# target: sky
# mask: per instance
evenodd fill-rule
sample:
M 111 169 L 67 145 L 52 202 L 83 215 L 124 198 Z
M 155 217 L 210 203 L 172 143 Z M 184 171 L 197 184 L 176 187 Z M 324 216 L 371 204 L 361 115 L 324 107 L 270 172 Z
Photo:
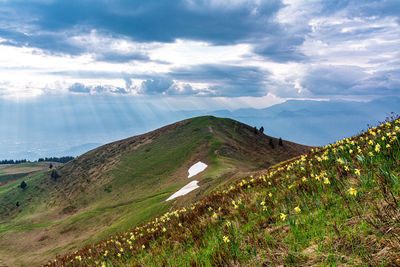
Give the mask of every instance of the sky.
M 372 99 L 382 96 L 399 95 L 400 83 L 400 32 L 399 28 L 400 4 L 398 0 L 377 1 L 343 0 L 334 1 L 316 0 L 298 1 L 258 0 L 176 0 L 170 1 L 148 0 L 71 0 L 67 1 L 39 0 L 0 0 L 0 96 L 17 99 L 53 95 L 83 94 L 90 95 L 115 95 L 157 97 L 180 99 L 196 96 L 202 102 L 210 99 L 234 101 L 238 105 L 252 105 L 267 106 L 289 98 L 306 99 Z
M 78 111 L 73 118 L 67 118 L 63 112 L 71 106 L 77 110 L 84 103 L 89 103 L 85 107 L 94 114 L 88 121 L 101 120 L 111 110 L 104 108 L 103 103 L 120 103 L 127 108 L 120 111 L 120 106 L 116 105 L 112 112 L 118 111 L 118 117 L 124 116 L 133 109 L 145 117 L 156 107 L 170 111 L 263 108 L 291 99 L 304 100 L 337 100 L 370 101 L 375 99 L 400 96 L 400 0 L 334 0 L 330 1 L 322 0 L 150 0 L 0 0 L 0 111 L 5 115 L 9 106 L 19 115 L 14 118 L 16 132 L 28 133 L 29 111 L 37 110 L 39 114 L 46 114 L 46 107 L 58 104 L 62 106 L 56 113 L 49 114 L 52 120 L 44 120 L 49 124 L 56 120 L 68 121 L 81 119 Z M 14 139 L 17 144 L 23 141 Z M 4 131 L 0 137 L 4 139 Z

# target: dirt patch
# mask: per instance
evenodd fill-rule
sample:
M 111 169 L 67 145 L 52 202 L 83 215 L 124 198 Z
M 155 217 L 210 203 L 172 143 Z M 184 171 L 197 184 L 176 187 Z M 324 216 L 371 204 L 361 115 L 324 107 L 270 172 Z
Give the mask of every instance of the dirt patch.
M 64 208 L 63 208 L 60 214 L 72 214 L 76 213 L 77 209 L 75 206 L 68 206 Z

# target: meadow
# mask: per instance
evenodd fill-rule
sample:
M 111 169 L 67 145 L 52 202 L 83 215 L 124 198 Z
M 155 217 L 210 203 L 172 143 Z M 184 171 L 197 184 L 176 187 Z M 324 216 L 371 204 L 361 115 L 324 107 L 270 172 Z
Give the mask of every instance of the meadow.
M 321 148 L 315 148 L 309 153 L 274 166 L 265 171 L 255 173 L 219 188 L 201 200 L 179 209 L 171 210 L 152 220 L 66 255 L 61 255 L 48 262 L 44 266 L 190 266 L 196 265 L 205 266 L 225 265 L 229 266 L 246 265 L 256 266 L 269 265 L 359 265 L 392 266 L 400 265 L 400 214 L 399 203 L 400 119 L 395 118 L 352 138 L 347 138 Z

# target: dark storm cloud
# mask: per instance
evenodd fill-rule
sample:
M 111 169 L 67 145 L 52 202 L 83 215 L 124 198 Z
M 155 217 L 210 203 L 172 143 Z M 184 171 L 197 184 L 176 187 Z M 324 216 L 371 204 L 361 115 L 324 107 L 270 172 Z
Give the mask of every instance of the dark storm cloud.
M 400 69 L 383 71 L 372 73 L 367 73 L 361 67 L 343 66 L 326 66 L 322 67 L 317 67 L 310 70 L 301 83 L 302 86 L 310 91 L 314 96 L 333 95 L 400 95 L 400 73 Z
M 78 83 L 71 86 L 68 91 L 76 93 L 95 93 L 128 94 L 132 90 L 140 94 L 157 95 L 203 95 L 237 97 L 242 96 L 262 96 L 274 89 L 273 94 L 289 97 L 299 90 L 294 84 L 298 82 L 313 96 L 327 95 L 380 94 L 387 92 L 397 92 L 399 88 L 397 53 L 399 36 L 398 31 L 393 31 L 400 19 L 400 0 L 394 0 L 345 0 L 304 2 L 287 14 L 294 17 L 279 20 L 278 12 L 292 6 L 282 4 L 280 0 L 254 1 L 169 0 L 73 0 L 67 1 L 45 0 L 33 0 L 27 1 L 0 1 L 0 41 L 3 45 L 40 48 L 37 53 L 51 53 L 70 55 L 90 54 L 90 60 L 114 63 L 126 63 L 127 67 L 141 61 L 150 61 L 149 43 L 156 42 L 159 47 L 179 39 L 207 42 L 209 46 L 215 45 L 248 44 L 250 48 L 248 60 L 242 56 L 243 61 L 234 63 L 229 59 L 215 60 L 210 64 L 183 66 L 174 62 L 168 63 L 183 67 L 148 70 L 130 74 L 128 68 L 117 68 L 113 71 L 85 68 L 75 70 L 55 69 L 51 74 L 66 78 L 120 79 L 125 81 L 125 88 L 106 86 L 93 87 Z M 308 73 L 304 76 L 282 77 L 277 82 L 268 71 L 250 66 L 255 58 L 260 62 L 264 60 L 281 63 L 298 62 L 304 64 L 298 73 Z M 128 43 L 127 47 L 119 47 L 114 43 L 120 41 Z M 313 47 L 318 41 L 327 47 L 325 55 L 323 45 Z M 378 67 L 367 67 L 374 62 Z M 198 84 L 206 84 L 202 89 Z M 268 61 L 264 66 L 268 69 Z M 369 59 L 364 62 L 361 58 Z M 135 85 L 131 82 L 136 79 Z
M 14 18 L 14 31 L 18 31 L 18 34 L 8 34 L 8 37 L 18 43 L 23 43 L 50 50 L 63 50 L 67 53 L 76 52 L 72 47 L 59 45 L 72 34 L 87 33 L 91 30 L 95 29 L 115 37 L 124 36 L 140 42 L 172 42 L 178 38 L 207 41 L 216 44 L 227 44 L 232 43 L 274 30 L 276 26 L 271 20 L 275 14 L 283 5 L 278 1 L 264 1 L 260 4 L 245 3 L 237 4 L 228 3 L 216 5 L 208 1 L 165 1 L 151 0 L 121 1 L 90 0 L 84 1 L 73 0 L 69 1 L 8 1 L 0 3 L 0 8 L 6 8 L 0 16 L 4 21 L 11 13 L 18 18 Z M 23 34 L 25 31 L 26 16 L 33 18 L 29 22 L 31 30 L 29 36 Z M 42 42 L 48 33 L 56 35 L 57 39 L 47 36 L 47 40 Z
M 269 75 L 269 73 L 256 67 L 246 67 L 218 64 L 205 64 L 203 65 L 199 65 L 187 68 L 179 68 L 172 71 L 169 75 L 175 79 L 178 79 L 187 82 L 205 82 L 213 85 L 208 88 L 215 96 L 229 96 L 233 97 L 244 96 L 260 96 L 265 95 L 267 91 L 264 84 L 266 79 Z

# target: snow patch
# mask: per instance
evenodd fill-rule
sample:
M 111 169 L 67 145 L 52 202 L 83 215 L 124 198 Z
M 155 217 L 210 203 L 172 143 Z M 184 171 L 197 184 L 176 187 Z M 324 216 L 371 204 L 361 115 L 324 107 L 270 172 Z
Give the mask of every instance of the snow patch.
M 183 187 L 178 191 L 176 192 L 167 199 L 166 201 L 168 201 L 178 197 L 181 196 L 185 195 L 194 190 L 200 187 L 196 184 L 199 182 L 195 180 L 193 181 L 192 181 L 188 184 Z
M 188 171 L 189 173 L 188 178 L 190 178 L 205 170 L 208 166 L 208 165 L 200 161 L 190 167 Z

